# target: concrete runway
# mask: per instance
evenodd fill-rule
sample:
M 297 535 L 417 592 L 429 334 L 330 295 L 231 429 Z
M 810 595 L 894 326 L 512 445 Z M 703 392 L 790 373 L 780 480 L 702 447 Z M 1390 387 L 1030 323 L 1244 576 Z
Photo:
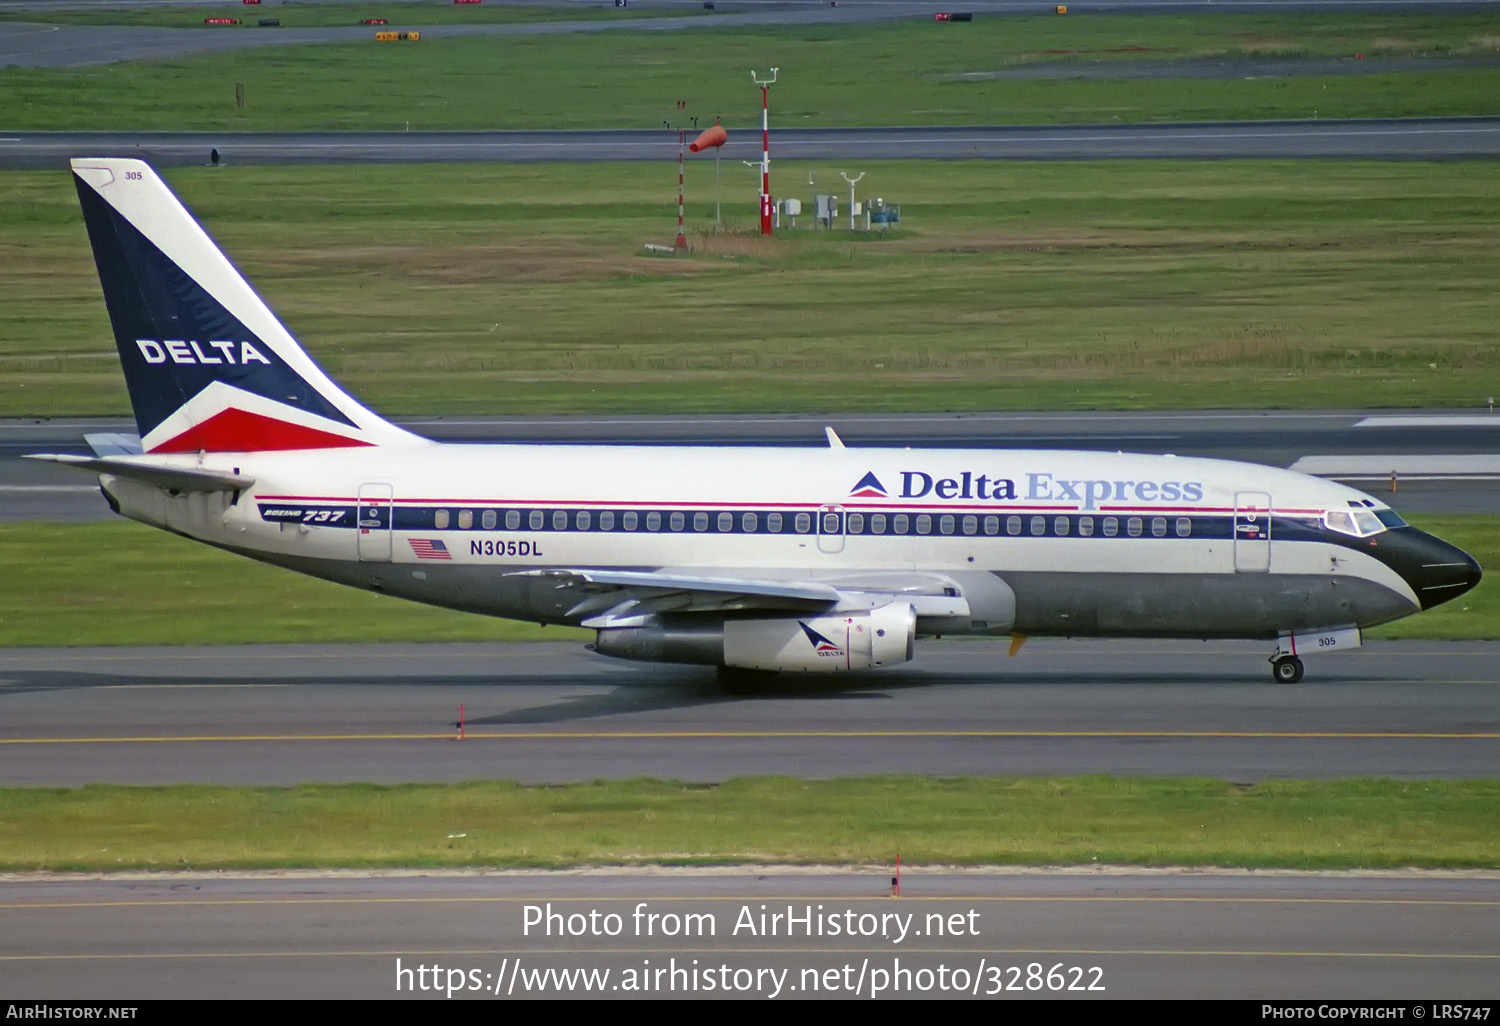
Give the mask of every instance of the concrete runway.
M 535 980 L 545 970 L 597 970 L 593 995 L 632 997 L 631 980 L 650 969 L 648 996 L 732 996 L 758 997 L 1227 998 L 1265 1000 L 1493 1000 L 1500 957 L 1500 879 L 1493 875 L 1392 874 L 1387 876 L 1183 873 L 904 873 L 901 899 L 889 898 L 889 868 L 859 872 L 729 871 L 713 875 L 685 873 L 513 874 L 432 877 L 247 879 L 203 877 L 0 882 L 0 992 L 17 999 L 328 998 L 446 997 L 445 985 L 477 986 L 453 997 L 584 996 L 585 986 Z M 763 935 L 757 925 L 763 910 L 853 926 L 856 936 Z M 593 913 L 619 936 L 558 936 L 571 916 Z M 697 935 L 664 936 L 691 913 Z M 541 925 L 526 928 L 528 905 L 539 924 L 555 912 L 552 938 Z
M 763 773 L 816 778 L 884 773 L 1201 775 L 1240 781 L 1373 775 L 1414 778 L 1500 776 L 1500 643 L 1372 643 L 1353 653 L 1307 660 L 1307 679 L 1298 686 L 1273 685 L 1266 661 L 1270 647 L 1256 643 L 1032 641 L 1012 660 L 1000 641 L 919 643 L 915 663 L 891 671 L 828 678 L 787 678 L 756 698 L 726 696 L 705 669 L 612 661 L 586 652 L 580 643 L 29 650 L 0 651 L 0 786 L 73 786 L 91 782 L 289 785 L 301 782 L 508 780 L 559 782 L 642 776 L 702 782 Z M 456 740 L 460 704 L 468 737 Z
M 1500 157 L 1500 118 L 1391 119 L 1099 125 L 849 128 L 776 128 L 775 145 L 779 159 L 1007 159 L 1030 160 L 1292 158 L 1459 159 Z M 0 169 L 62 169 L 75 156 L 129 156 L 145 159 L 157 167 L 208 164 L 212 148 L 229 164 L 444 162 L 500 162 L 661 160 L 676 154 L 676 134 L 663 131 L 583 130 L 571 131 L 266 133 L 202 132 L 9 132 L 0 137 Z M 723 158 L 730 161 L 759 159 L 759 132 L 731 127 Z
M 425 436 L 447 441 L 496 442 L 825 446 L 824 425 L 833 425 L 848 446 L 901 446 L 959 448 L 1062 448 L 1135 451 L 1224 458 L 1287 466 L 1307 457 L 1338 457 L 1326 475 L 1343 478 L 1407 511 L 1500 513 L 1500 415 L 1477 411 L 1329 411 L 1133 413 L 1006 413 L 879 415 L 684 417 L 639 416 L 510 418 L 502 417 L 407 418 L 397 422 Z M 113 520 L 91 477 L 53 465 L 21 460 L 21 454 L 40 452 L 88 453 L 82 437 L 87 432 L 134 432 L 134 423 L 122 417 L 89 420 L 0 421 L 0 520 Z M 1437 457 L 1479 458 L 1490 471 L 1482 476 L 1459 477 L 1442 471 Z M 1389 469 L 1399 469 L 1397 494 L 1389 494 Z M 1380 468 L 1371 478 L 1370 461 Z

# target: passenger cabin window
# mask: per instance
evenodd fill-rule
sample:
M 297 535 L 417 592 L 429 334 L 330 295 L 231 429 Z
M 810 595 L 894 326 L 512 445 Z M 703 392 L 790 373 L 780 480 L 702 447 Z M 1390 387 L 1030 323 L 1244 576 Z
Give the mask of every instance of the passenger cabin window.
M 1041 516 L 1035 516 L 1031 518 L 1030 532 L 1032 536 L 1044 536 L 1046 528 L 1045 518 Z
M 962 530 L 965 535 L 976 535 L 978 528 L 978 518 L 971 515 L 963 517 L 962 524 Z
M 872 534 L 882 535 L 886 533 L 887 523 L 887 517 L 883 514 L 872 514 L 870 520 L 870 530 Z
M 545 516 L 542 510 L 534 510 L 530 513 L 529 520 L 529 525 L 531 530 L 538 530 L 543 529 Z
M 1070 522 L 1068 518 L 1063 516 L 1059 516 L 1054 519 L 1054 533 L 1058 536 L 1065 536 L 1069 534 L 1070 526 Z
M 646 519 L 646 530 L 653 532 L 660 531 L 662 519 L 660 512 L 648 512 Z
M 1177 536 L 1181 538 L 1186 538 L 1190 536 L 1191 532 L 1191 519 L 1186 517 L 1181 517 L 1176 520 L 1175 528 Z
M 492 509 L 488 509 L 482 512 L 481 522 L 484 529 L 489 530 L 496 528 L 497 524 L 497 512 Z
M 611 511 L 602 511 L 599 517 L 599 529 L 602 531 L 612 531 L 614 528 L 615 514 Z
M 638 515 L 635 511 L 624 512 L 622 519 L 623 529 L 627 531 L 636 531 L 638 528 L 639 520 Z
M 821 530 L 823 534 L 835 534 L 839 533 L 840 527 L 840 519 L 839 514 L 831 512 L 823 513 Z
M 576 525 L 578 530 L 583 531 L 587 531 L 591 528 L 592 514 L 588 511 L 579 511 L 576 516 Z
M 1009 516 L 1006 522 L 1006 530 L 1008 535 L 1015 536 L 1021 534 L 1022 523 L 1022 519 L 1018 516 Z
M 1102 532 L 1105 537 L 1115 537 L 1118 533 L 1118 520 L 1114 517 L 1105 517 L 1102 523 Z
M 1137 517 L 1130 517 L 1127 522 L 1127 533 L 1132 538 L 1141 536 L 1143 529 L 1143 522 L 1141 518 Z
M 804 512 L 795 515 L 794 524 L 794 530 L 798 533 L 806 534 L 811 528 L 812 524 L 810 514 Z
M 782 514 L 774 512 L 767 515 L 767 530 L 771 533 L 781 533 L 783 525 L 783 519 Z
M 862 534 L 864 530 L 864 515 L 859 513 L 849 513 L 847 517 L 846 525 L 847 533 L 852 534 Z
M 521 513 L 517 510 L 508 510 L 505 515 L 505 527 L 509 530 L 516 530 L 520 528 L 521 522 Z
M 670 516 L 670 529 L 675 532 L 682 530 L 685 524 L 685 515 L 681 512 L 673 512 Z
M 986 516 L 984 519 L 984 534 L 991 536 L 997 535 L 999 530 L 999 518 L 995 516 Z
M 893 521 L 894 533 L 901 535 L 907 534 L 909 527 L 909 517 L 903 513 L 895 516 Z
M 466 530 L 472 528 L 473 524 L 473 511 L 466 509 L 458 512 L 457 523 L 459 528 Z
M 742 527 L 745 533 L 755 533 L 758 529 L 758 515 L 753 512 L 748 512 L 743 514 L 742 521 Z
M 693 527 L 694 531 L 699 532 L 707 531 L 709 524 L 709 517 L 707 513 L 701 511 L 694 514 L 693 523 Z
M 941 534 L 948 535 L 953 533 L 955 526 L 955 518 L 950 515 L 943 515 L 939 521 L 939 529 Z
M 434 515 L 434 527 L 438 530 L 443 530 L 449 528 L 450 518 L 450 514 L 448 510 L 444 509 L 438 509 Z
M 1153 536 L 1159 538 L 1165 537 L 1167 532 L 1167 523 L 1165 518 L 1152 518 L 1151 528 Z
M 566 530 L 568 526 L 569 515 L 567 511 L 557 510 L 552 514 L 552 526 L 553 530 L 562 531 Z
M 930 515 L 923 514 L 916 517 L 916 529 L 919 534 L 923 535 L 930 534 L 932 527 L 932 519 Z
M 1089 537 L 1094 534 L 1094 521 L 1092 517 L 1085 516 L 1080 518 L 1078 525 L 1078 532 L 1080 536 Z
M 718 515 L 717 522 L 717 530 L 721 533 L 729 533 L 733 531 L 733 513 L 722 512 Z

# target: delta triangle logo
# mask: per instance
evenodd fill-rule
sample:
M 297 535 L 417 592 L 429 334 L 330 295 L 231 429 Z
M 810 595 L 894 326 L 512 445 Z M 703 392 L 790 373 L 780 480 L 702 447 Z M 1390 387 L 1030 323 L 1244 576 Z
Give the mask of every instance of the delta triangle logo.
M 867 472 L 856 484 L 850 493 L 850 497 L 873 498 L 887 498 L 889 494 L 873 472 Z
M 806 623 L 799 620 L 797 621 L 817 653 L 838 653 L 842 651 L 838 645 L 810 627 Z

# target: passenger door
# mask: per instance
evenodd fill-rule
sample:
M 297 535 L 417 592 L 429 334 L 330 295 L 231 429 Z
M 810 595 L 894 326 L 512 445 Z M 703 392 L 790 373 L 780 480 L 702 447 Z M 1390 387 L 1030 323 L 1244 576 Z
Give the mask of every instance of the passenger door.
M 389 562 L 392 557 L 393 486 L 383 483 L 367 483 L 360 485 L 356 512 L 357 518 L 357 551 L 359 560 Z
M 1236 492 L 1235 499 L 1234 532 L 1233 543 L 1235 572 L 1269 572 L 1271 557 L 1271 497 L 1265 492 Z

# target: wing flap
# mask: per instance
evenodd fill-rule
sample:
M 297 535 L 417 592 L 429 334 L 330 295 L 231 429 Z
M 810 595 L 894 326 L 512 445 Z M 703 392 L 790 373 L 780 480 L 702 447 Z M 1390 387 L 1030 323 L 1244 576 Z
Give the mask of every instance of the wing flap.
M 706 613 L 756 610 L 797 614 L 842 609 L 870 609 L 895 601 L 910 603 L 918 617 L 969 616 L 969 602 L 954 589 L 941 589 L 930 579 L 893 578 L 871 588 L 870 582 L 844 584 L 794 580 L 735 578 L 691 574 L 575 568 L 524 571 L 513 575 L 555 580 L 557 588 L 575 589 L 579 600 L 568 610 L 569 617 L 579 617 L 582 627 L 607 628 L 638 625 L 661 613 Z

